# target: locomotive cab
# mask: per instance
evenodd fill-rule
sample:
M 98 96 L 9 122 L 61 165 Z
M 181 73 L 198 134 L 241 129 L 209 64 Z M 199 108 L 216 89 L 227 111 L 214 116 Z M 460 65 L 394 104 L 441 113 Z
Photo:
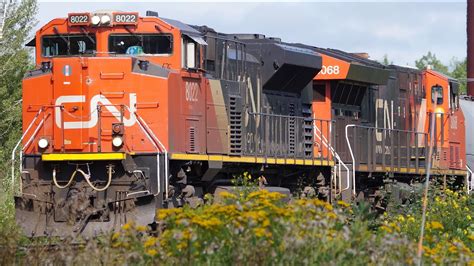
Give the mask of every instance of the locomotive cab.
M 434 156 L 433 167 L 445 169 L 462 170 L 466 168 L 465 148 L 463 143 L 465 143 L 465 133 L 464 116 L 459 106 L 459 85 L 456 80 L 438 72 L 431 70 L 426 70 L 424 73 L 424 83 L 426 89 L 427 107 L 427 121 L 425 127 L 426 132 L 430 133 L 433 126 L 434 138 L 433 142 L 434 148 Z

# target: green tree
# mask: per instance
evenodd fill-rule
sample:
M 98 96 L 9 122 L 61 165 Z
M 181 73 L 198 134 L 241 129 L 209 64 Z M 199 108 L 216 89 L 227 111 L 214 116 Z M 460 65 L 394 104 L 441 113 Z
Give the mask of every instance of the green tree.
M 462 93 L 466 93 L 466 88 L 467 68 L 467 58 L 461 61 L 454 57 L 451 61 L 450 65 L 451 69 L 453 69 L 451 73 L 450 72 L 450 76 L 459 80 L 460 84 L 460 92 Z
M 444 74 L 449 74 L 449 72 L 448 67 L 441 63 L 441 61 L 437 58 L 435 54 L 429 51 L 426 55 L 423 55 L 420 59 L 415 61 L 416 67 L 421 70 L 426 69 L 430 65 L 431 69 L 435 70 Z
M 35 0 L 14 1 L 9 7 L 4 23 L 3 32 L 3 36 L 0 42 L 0 148 L 0 157 L 1 161 L 0 166 L 3 176 L 7 175 L 11 152 L 13 147 L 21 135 L 22 124 L 21 119 L 21 87 L 22 79 L 27 71 L 34 67 L 31 51 L 25 47 L 25 43 L 31 38 L 31 31 L 36 23 L 37 4 Z
M 386 53 L 383 57 L 382 61 L 380 63 L 386 66 L 393 64 L 393 61 L 389 60 L 388 56 Z

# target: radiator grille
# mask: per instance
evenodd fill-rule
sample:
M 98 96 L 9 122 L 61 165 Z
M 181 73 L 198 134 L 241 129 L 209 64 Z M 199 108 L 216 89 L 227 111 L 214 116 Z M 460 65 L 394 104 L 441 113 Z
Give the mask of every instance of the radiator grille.
M 189 136 L 188 151 L 191 153 L 195 153 L 196 151 L 196 131 L 195 127 L 189 127 Z
M 231 96 L 229 102 L 229 112 L 230 134 L 230 147 L 229 151 L 231 155 L 242 155 L 242 113 L 238 109 L 237 102 L 237 98 Z
M 304 123 L 303 128 L 304 126 L 304 149 L 305 157 L 311 158 L 313 154 L 313 123 L 312 116 L 311 107 L 310 105 L 307 105 L 303 106 L 302 111 L 304 119 Z
M 289 153 L 290 155 L 294 155 L 295 154 L 296 142 L 296 119 L 295 117 L 291 117 L 289 120 Z M 295 104 L 291 103 L 289 105 L 289 116 L 294 116 L 296 115 L 295 108 Z

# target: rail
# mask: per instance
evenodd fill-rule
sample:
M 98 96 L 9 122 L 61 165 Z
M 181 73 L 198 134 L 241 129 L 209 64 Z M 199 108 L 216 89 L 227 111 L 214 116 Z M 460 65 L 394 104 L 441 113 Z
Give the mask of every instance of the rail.
M 425 165 L 426 153 L 426 147 L 428 147 L 428 134 L 423 132 L 418 132 L 414 131 L 372 127 L 352 124 L 348 124 L 345 128 L 345 136 L 350 158 L 348 160 L 352 161 L 353 167 L 353 182 L 355 182 L 355 172 L 362 165 L 366 166 L 367 171 L 377 171 L 376 166 L 381 166 L 383 170 L 390 166 L 391 171 L 397 170 L 400 171 L 403 167 L 408 171 L 409 168 L 416 168 L 416 172 Z M 355 129 L 350 134 L 349 129 L 351 128 Z M 357 162 L 355 158 L 360 158 Z
M 252 136 L 248 137 L 249 141 L 245 147 L 245 154 L 253 154 L 254 157 L 261 156 L 267 158 L 299 159 L 300 158 L 325 160 L 329 164 L 331 157 L 329 153 L 321 152 L 315 154 L 314 149 L 315 145 L 324 146 L 322 140 L 315 142 L 313 128 L 315 124 L 319 124 L 323 128 L 331 128 L 333 121 L 321 119 L 312 119 L 310 112 L 307 117 L 299 116 L 275 114 L 251 112 L 247 111 L 249 118 L 247 131 L 254 132 Z

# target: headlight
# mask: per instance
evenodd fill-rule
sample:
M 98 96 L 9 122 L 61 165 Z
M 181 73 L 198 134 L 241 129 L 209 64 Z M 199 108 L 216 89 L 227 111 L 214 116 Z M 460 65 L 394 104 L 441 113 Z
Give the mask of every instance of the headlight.
M 116 136 L 118 137 L 114 137 L 112 141 L 113 146 L 118 148 L 118 147 L 122 146 L 123 142 L 122 137 Z
M 99 16 L 95 15 L 91 18 L 91 23 L 94 25 L 98 25 L 100 23 L 101 19 Z
M 110 16 L 106 15 L 103 15 L 100 20 L 101 24 L 105 24 L 103 25 L 109 24 L 111 20 Z
M 48 145 L 49 143 L 47 139 L 43 138 L 42 138 L 38 141 L 38 145 L 41 149 L 45 149 Z

